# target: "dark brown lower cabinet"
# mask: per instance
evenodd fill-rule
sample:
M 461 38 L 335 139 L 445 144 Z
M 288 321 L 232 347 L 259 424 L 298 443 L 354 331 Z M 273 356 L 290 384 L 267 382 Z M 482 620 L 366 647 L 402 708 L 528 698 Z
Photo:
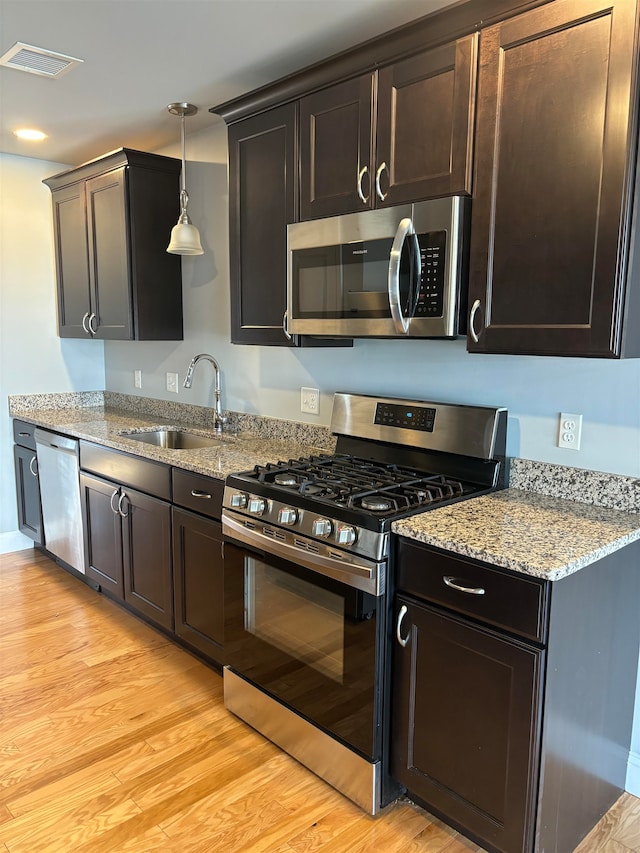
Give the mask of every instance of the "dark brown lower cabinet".
M 533 829 L 534 791 L 533 781 L 536 777 L 540 718 L 540 683 L 543 651 L 400 596 L 397 607 L 407 606 L 404 624 L 410 626 L 407 646 L 396 655 L 394 673 L 394 732 L 393 775 L 422 802 L 476 836 L 492 843 L 497 850 L 530 850 Z
M 400 539 L 397 554 L 390 764 L 394 778 L 405 786 L 410 797 L 488 850 L 497 853 L 571 853 L 624 791 L 633 724 L 640 629 L 639 541 L 555 581 L 545 580 Z
M 175 634 L 209 659 L 223 665 L 224 629 L 224 581 L 221 525 L 218 521 L 173 507 L 173 577 L 175 616 Z
M 37 459 L 35 450 L 19 445 L 14 445 L 14 455 L 18 524 L 18 530 L 33 540 L 35 544 L 44 545 L 40 494 L 37 467 Z
M 86 576 L 100 585 L 101 589 L 120 599 L 151 621 L 168 630 L 173 628 L 172 572 L 171 559 L 171 512 L 169 503 L 115 483 L 82 472 L 81 488 L 85 526 Z

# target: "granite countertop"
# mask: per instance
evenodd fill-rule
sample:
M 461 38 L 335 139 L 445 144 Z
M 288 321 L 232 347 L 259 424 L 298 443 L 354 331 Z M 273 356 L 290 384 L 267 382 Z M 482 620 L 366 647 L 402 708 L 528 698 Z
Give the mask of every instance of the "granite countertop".
M 550 580 L 559 580 L 640 538 L 640 514 L 509 488 L 395 522 L 391 528 L 398 534 L 449 551 L 518 572 Z
M 58 409 L 23 407 L 14 403 L 10 408 L 11 416 L 33 424 L 141 457 L 205 475 L 223 479 L 231 473 L 252 469 L 254 465 L 258 465 L 331 451 L 333 442 L 324 440 L 324 434 L 320 431 L 317 437 L 307 430 L 298 435 L 284 428 L 279 436 L 278 421 L 270 431 L 263 435 L 242 431 L 223 434 L 220 445 L 215 447 L 183 450 L 161 448 L 126 436 L 122 432 L 138 433 L 155 429 L 181 429 L 204 435 L 213 435 L 213 431 L 188 419 L 162 417 L 162 412 L 131 411 L 101 406 L 81 406 Z M 310 443 L 316 437 L 319 443 Z
M 640 480 L 632 478 L 521 459 L 512 459 L 510 489 L 470 499 L 394 522 L 392 529 L 395 533 L 439 548 L 518 572 L 550 580 L 558 580 L 640 538 Z M 210 409 L 107 392 L 84 392 L 77 394 L 15 396 L 9 399 L 9 416 L 128 453 L 217 478 L 265 464 L 334 450 L 335 440 L 327 428 L 230 412 L 230 432 L 224 435 L 221 446 L 190 450 L 165 449 L 128 438 L 122 431 L 139 432 L 156 428 L 178 428 L 212 435 Z

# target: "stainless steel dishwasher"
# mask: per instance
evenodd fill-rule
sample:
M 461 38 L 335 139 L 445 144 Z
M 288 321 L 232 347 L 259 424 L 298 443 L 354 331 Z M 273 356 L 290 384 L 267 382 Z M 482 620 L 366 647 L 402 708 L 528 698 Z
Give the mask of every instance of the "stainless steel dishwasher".
M 79 475 L 79 444 L 77 440 L 38 428 L 35 429 L 35 438 L 39 473 L 43 523 L 47 550 L 80 573 L 85 574 L 84 542 Z

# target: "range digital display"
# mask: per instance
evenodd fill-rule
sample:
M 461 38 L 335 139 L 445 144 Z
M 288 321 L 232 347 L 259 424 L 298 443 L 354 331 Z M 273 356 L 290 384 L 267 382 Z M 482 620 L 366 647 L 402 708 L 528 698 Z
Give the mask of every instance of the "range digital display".
M 378 403 L 376 407 L 374 423 L 378 425 L 390 426 L 426 432 L 433 432 L 436 413 L 436 409 L 432 407 L 422 407 L 418 406 L 383 403 Z

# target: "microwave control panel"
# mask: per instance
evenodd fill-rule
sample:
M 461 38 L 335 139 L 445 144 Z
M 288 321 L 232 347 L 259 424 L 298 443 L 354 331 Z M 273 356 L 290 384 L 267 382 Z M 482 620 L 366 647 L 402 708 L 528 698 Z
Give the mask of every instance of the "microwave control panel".
M 419 317 L 439 317 L 443 316 L 445 254 L 447 231 L 435 231 L 418 235 L 421 259 L 421 269 L 420 286 L 414 316 Z

